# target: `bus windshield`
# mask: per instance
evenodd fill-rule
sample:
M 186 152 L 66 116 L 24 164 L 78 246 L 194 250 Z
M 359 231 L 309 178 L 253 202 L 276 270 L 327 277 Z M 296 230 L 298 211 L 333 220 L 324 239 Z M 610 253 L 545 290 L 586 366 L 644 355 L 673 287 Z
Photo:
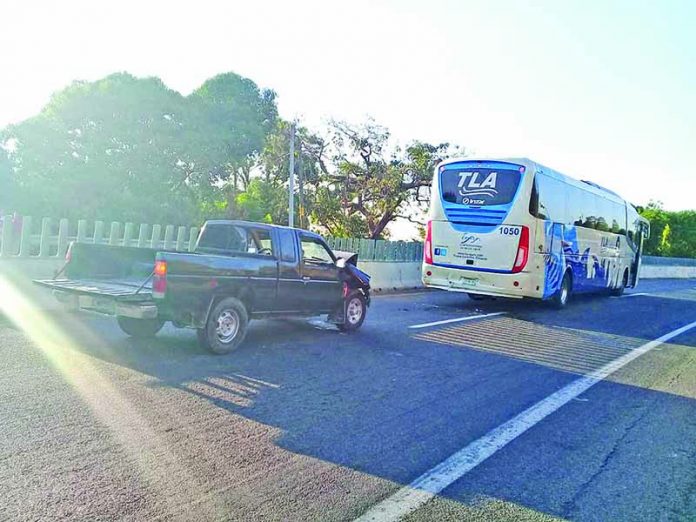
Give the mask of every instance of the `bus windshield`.
M 470 167 L 444 169 L 441 173 L 440 184 L 443 200 L 450 203 L 481 206 L 508 204 L 513 200 L 520 182 L 521 174 L 520 169 L 514 167 L 507 169 Z

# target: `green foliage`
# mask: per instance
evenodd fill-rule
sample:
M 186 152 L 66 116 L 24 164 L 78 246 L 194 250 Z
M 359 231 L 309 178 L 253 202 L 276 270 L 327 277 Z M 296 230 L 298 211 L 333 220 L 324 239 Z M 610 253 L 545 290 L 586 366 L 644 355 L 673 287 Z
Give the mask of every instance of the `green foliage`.
M 16 197 L 16 182 L 11 163 L 6 151 L 2 148 L 0 148 L 0 215 L 14 211 L 11 207 Z
M 0 142 L 15 144 L 11 156 L 17 188 L 15 206 L 18 211 L 39 216 L 174 223 L 191 223 L 207 217 L 200 212 L 219 207 L 224 198 L 222 186 L 230 176 L 230 165 L 241 165 L 247 157 L 262 147 L 267 129 L 275 123 L 275 95 L 269 91 L 261 91 L 252 82 L 231 73 L 211 79 L 189 97 L 184 97 L 155 78 L 140 79 L 120 72 L 95 82 L 77 82 L 57 93 L 39 115 L 2 130 Z
M 291 124 L 278 118 L 275 93 L 231 72 L 212 77 L 187 97 L 168 88 L 158 78 L 138 78 L 120 72 L 95 82 L 76 82 L 54 95 L 39 115 L 0 131 L 0 209 L 38 216 L 159 223 L 193 223 L 212 218 L 235 218 L 287 224 Z M 446 144 L 433 145 L 416 141 L 403 148 L 392 144 L 388 130 L 370 121 L 358 126 L 332 121 L 323 137 L 297 125 L 295 141 L 296 225 L 306 228 L 313 227 L 336 236 L 385 238 L 388 224 L 398 218 L 415 219 L 428 203 L 432 170 L 438 161 L 457 151 Z
M 278 184 L 273 183 L 262 179 L 252 179 L 249 184 L 246 191 L 237 196 L 237 217 L 251 221 L 280 224 L 287 223 L 288 217 L 288 196 L 287 189 Z
M 312 151 L 313 159 L 319 170 L 312 214 L 313 220 L 329 233 L 337 237 L 345 236 L 379 238 L 387 236 L 386 226 L 398 217 L 412 219 L 427 206 L 433 170 L 437 162 L 459 151 L 446 143 L 434 145 L 416 141 L 403 148 L 391 145 L 389 131 L 371 121 L 362 125 L 352 126 L 344 122 L 331 122 L 328 138 Z
M 696 211 L 681 211 L 673 212 L 664 210 L 660 202 L 651 201 L 645 208 L 639 208 L 641 215 L 649 220 L 651 225 L 651 237 L 646 241 L 644 252 L 649 255 L 696 258 Z

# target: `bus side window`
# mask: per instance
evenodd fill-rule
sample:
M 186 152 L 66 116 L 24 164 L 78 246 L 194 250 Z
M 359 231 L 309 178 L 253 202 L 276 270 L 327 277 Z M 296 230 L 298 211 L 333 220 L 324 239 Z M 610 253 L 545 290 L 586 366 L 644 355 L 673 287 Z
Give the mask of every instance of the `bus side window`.
M 539 218 L 543 215 L 543 219 L 549 219 L 558 223 L 567 223 L 567 207 L 566 209 L 567 194 L 566 194 L 568 186 L 563 182 L 543 174 L 539 173 L 534 180 L 538 183 L 538 208 Z
M 537 178 L 535 178 L 532 188 L 532 191 L 530 199 L 529 211 L 532 216 L 542 219 L 546 219 L 546 210 L 540 202 L 538 183 Z

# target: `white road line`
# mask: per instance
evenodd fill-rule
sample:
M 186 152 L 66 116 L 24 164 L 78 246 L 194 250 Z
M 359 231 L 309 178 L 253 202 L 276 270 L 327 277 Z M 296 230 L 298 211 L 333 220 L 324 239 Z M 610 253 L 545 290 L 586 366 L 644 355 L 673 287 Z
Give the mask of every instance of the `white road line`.
M 594 385 L 637 358 L 673 338 L 696 327 L 695 321 L 660 337 L 637 348 L 588 375 L 573 382 L 542 400 L 474 442 L 463 448 L 392 495 L 371 508 L 356 521 L 362 522 L 378 522 L 395 521 L 417 509 L 501 449 L 570 401 L 576 398 Z
M 418 329 L 433 326 L 452 323 L 465 321 L 495 316 L 501 315 L 507 312 L 494 312 L 496 313 L 483 314 L 451 319 L 444 320 L 421 324 L 408 326 L 408 328 L 413 329 Z
M 649 293 L 645 292 L 640 292 L 636 293 L 631 293 L 623 295 L 622 297 L 628 297 L 641 296 L 645 296 L 650 295 Z

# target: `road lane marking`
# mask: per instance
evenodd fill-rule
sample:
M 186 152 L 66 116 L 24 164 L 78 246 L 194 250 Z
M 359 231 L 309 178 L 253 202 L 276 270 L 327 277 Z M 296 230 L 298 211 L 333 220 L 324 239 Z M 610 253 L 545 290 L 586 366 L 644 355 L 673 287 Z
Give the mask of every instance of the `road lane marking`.
M 651 295 L 651 294 L 644 292 L 639 292 L 637 293 L 633 293 L 625 294 L 621 296 L 612 296 L 616 298 L 621 298 L 639 296 L 647 296 Z
M 417 329 L 446 324 L 465 321 L 490 317 L 497 316 L 507 313 L 505 312 L 494 312 L 496 313 L 483 314 L 471 316 L 450 319 L 438 321 L 415 325 L 408 326 L 408 328 L 413 329 Z
M 416 510 L 456 481 L 534 426 L 569 402 L 582 394 L 596 384 L 647 352 L 696 327 L 696 321 L 670 332 L 631 351 L 590 374 L 571 383 L 525 410 L 516 416 L 460 450 L 395 493 L 372 507 L 356 520 L 360 522 L 378 522 L 395 521 Z

